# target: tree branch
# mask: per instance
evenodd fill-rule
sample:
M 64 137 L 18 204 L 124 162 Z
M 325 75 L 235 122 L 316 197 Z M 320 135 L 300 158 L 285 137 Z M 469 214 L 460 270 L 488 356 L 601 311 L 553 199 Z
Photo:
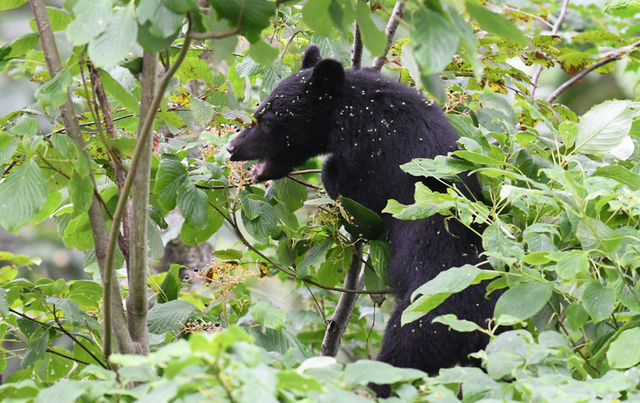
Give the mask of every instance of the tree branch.
M 566 15 L 567 9 L 569 4 L 569 0 L 564 0 L 558 18 L 554 24 L 552 28 L 551 35 L 557 35 L 559 29 Z M 534 74 L 531 81 L 532 82 L 531 87 L 531 97 L 534 98 L 538 80 L 543 68 L 543 65 L 538 65 Z
M 144 144 L 140 139 L 142 150 L 140 156 L 140 162 L 136 170 L 132 172 L 134 176 L 133 185 L 135 190 L 132 195 L 130 225 L 130 257 L 128 271 L 129 292 L 126 299 L 128 324 L 129 331 L 139 353 L 147 355 L 150 351 L 147 318 L 147 286 L 148 218 L 151 166 L 153 147 L 153 136 L 147 135 L 144 140 Z M 149 116 L 148 112 L 154 95 L 157 59 L 155 54 L 144 50 L 143 59 L 143 68 L 140 80 L 141 92 L 140 115 L 152 120 L 155 119 L 153 115 Z M 138 137 L 142 138 L 142 131 L 147 121 L 140 119 Z
M 358 23 L 354 22 L 353 30 L 354 34 L 354 40 L 351 51 L 351 69 L 360 69 L 361 65 L 362 53 L 362 48 L 363 44 L 362 43 L 361 36 Z
M 140 130 L 138 140 L 131 163 L 114 215 L 109 235 L 109 239 L 105 261 L 106 281 L 111 281 L 111 276 L 115 276 L 113 264 L 115 245 L 120 224 L 128 197 L 129 192 L 132 186 L 134 176 L 133 172 L 137 170 L 145 147 L 144 145 L 152 132 L 152 125 L 158 107 L 163 98 L 165 92 L 171 79 L 186 56 L 191 40 L 191 22 L 189 22 L 189 27 L 186 33 L 182 49 L 174 62 L 164 75 L 159 85 L 156 93 L 145 117 L 143 126 Z M 105 336 L 103 349 L 106 357 L 110 356 L 112 351 L 110 333 L 107 329 L 110 327 L 111 323 L 107 323 L 110 310 L 111 292 L 106 292 L 111 288 L 105 286 L 104 300 L 105 318 Z
M 552 102 L 563 92 L 571 86 L 582 79 L 588 74 L 598 68 L 611 62 L 618 60 L 636 49 L 640 47 L 640 41 L 637 42 L 622 48 L 607 56 L 602 60 L 592 65 L 588 68 L 577 74 L 568 80 L 560 86 L 550 95 L 546 99 L 547 102 Z
M 96 256 L 105 288 L 105 293 L 119 295 L 119 291 L 115 277 L 115 273 L 106 271 L 107 265 L 106 251 L 108 243 L 106 221 L 98 199 L 94 194 L 93 200 L 88 213 L 93 236 Z M 29 0 L 37 26 L 41 43 L 51 78 L 53 78 L 63 69 L 52 30 L 43 0 Z M 113 299 L 113 307 L 109 304 L 108 311 L 105 310 L 105 323 L 113 319 L 116 331 L 116 340 L 122 353 L 133 353 L 133 344 L 126 330 L 126 323 L 121 300 Z M 90 159 L 74 112 L 68 89 L 65 103 L 59 108 L 67 134 L 78 144 L 80 150 L 83 150 L 85 158 Z M 112 319 L 110 316 L 112 307 L 114 313 Z M 93 172 L 89 173 L 93 182 Z M 119 233 L 116 228 L 115 238 Z M 115 290 L 109 290 L 112 285 Z
M 385 50 L 383 54 L 375 58 L 372 66 L 380 71 L 385 61 L 387 55 L 392 45 L 394 36 L 397 28 L 401 19 L 403 18 L 403 14 L 406 3 L 406 0 L 398 0 L 396 3 L 392 12 L 385 30 L 385 32 L 387 39 L 387 44 Z
M 327 326 L 321 347 L 321 354 L 328 356 L 335 356 L 340 346 L 341 339 L 349 323 L 352 313 L 354 307 L 359 295 L 351 293 L 343 293 L 330 320 L 328 321 Z M 344 287 L 361 290 L 364 284 L 364 276 L 361 280 L 362 264 L 362 241 L 355 241 L 355 251 L 352 262 L 345 276 Z

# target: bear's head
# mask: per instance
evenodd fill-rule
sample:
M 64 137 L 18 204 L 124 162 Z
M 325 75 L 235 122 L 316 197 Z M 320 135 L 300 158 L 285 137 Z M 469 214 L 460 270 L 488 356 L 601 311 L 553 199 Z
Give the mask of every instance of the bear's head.
M 258 160 L 252 171 L 254 178 L 259 181 L 282 178 L 292 171 L 295 166 L 302 165 L 309 158 L 327 152 L 328 137 L 337 101 L 345 87 L 345 72 L 342 65 L 334 59 L 321 59 L 318 47 L 310 44 L 303 55 L 302 68 L 299 72 L 282 80 L 274 90 L 258 108 L 254 115 L 253 123 L 236 136 L 227 146 L 232 161 Z

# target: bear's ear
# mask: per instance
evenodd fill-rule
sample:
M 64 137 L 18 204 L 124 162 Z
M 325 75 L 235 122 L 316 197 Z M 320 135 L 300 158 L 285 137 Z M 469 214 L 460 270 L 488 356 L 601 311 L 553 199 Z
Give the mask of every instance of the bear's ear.
M 313 88 L 321 91 L 325 91 L 331 93 L 337 93 L 344 87 L 345 77 L 345 72 L 341 63 L 332 59 L 323 59 L 315 65 L 311 78 Z
M 320 51 L 318 46 L 314 45 L 309 45 L 306 49 L 303 55 L 301 68 L 304 69 L 310 68 L 314 66 L 321 60 L 321 56 Z

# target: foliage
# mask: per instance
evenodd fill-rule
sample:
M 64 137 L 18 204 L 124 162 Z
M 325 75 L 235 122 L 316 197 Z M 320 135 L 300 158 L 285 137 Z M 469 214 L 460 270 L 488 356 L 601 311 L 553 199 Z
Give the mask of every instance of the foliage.
M 288 177 L 264 185 L 251 183 L 250 164 L 229 162 L 225 146 L 237 127 L 251 124 L 252 106 L 300 66 L 300 55 L 308 43 L 318 43 L 324 56 L 348 62 L 354 20 L 359 24 L 366 57 L 384 54 L 384 26 L 394 5 L 389 1 L 320 0 L 294 1 L 243 0 L 175 1 L 78 0 L 46 9 L 52 26 L 74 49 L 52 79 L 36 30 L 0 47 L 0 73 L 43 83 L 34 94 L 36 103 L 0 118 L 0 225 L 11 231 L 52 219 L 66 247 L 84 252 L 87 279 L 68 282 L 37 277 L 38 259 L 0 250 L 0 335 L 3 339 L 0 369 L 14 356 L 22 358 L 21 367 L 0 386 L 1 399 L 65 400 L 282 400 L 357 401 L 369 399 L 366 383 L 388 381 L 402 401 L 457 397 L 459 387 L 466 402 L 489 398 L 537 401 L 639 398 L 640 233 L 639 103 L 621 98 L 592 103 L 585 113 L 553 101 L 565 90 L 540 87 L 548 99 L 531 96 L 543 68 L 574 74 L 611 74 L 615 68 L 637 73 L 640 61 L 636 2 L 611 1 L 604 8 L 583 2 L 562 10 L 561 2 L 522 2 L 519 10 L 498 2 L 408 2 L 383 72 L 442 100 L 460 136 L 460 149 L 447 156 L 414 160 L 401 167 L 412 176 L 437 178 L 449 186 L 446 193 L 436 193 L 418 182 L 413 205 L 391 200 L 384 211 L 400 219 L 417 219 L 439 214 L 481 232 L 487 260 L 482 265 L 450 268 L 417 290 L 403 322 L 417 319 L 452 294 L 481 281 L 489 281 L 488 292 L 502 291 L 493 320 L 484 328 L 449 314 L 435 319 L 459 331 L 482 331 L 493 337 L 486 349 L 477 353 L 485 368 L 450 368 L 434 377 L 368 360 L 345 364 L 318 356 L 327 318 L 334 312 L 346 271 L 355 259 L 362 259 L 370 299 L 361 297 L 342 341 L 346 357 L 367 358 L 379 347 L 386 304 L 379 308 L 389 254 L 378 216 L 349 199 L 333 201 L 321 189 L 318 169 L 322 159 L 314 159 Z M 92 232 L 91 207 L 96 200 L 110 228 L 121 195 L 122 173 L 130 172 L 145 98 L 140 78 L 143 50 L 159 54 L 162 68 L 179 67 L 156 111 L 150 180 L 148 240 L 149 259 L 156 262 L 162 255 L 161 235 L 173 210 L 180 213 L 179 235 L 184 244 L 195 245 L 215 237 L 233 237 L 197 275 L 202 286 L 183 284 L 177 267 L 149 277 L 148 286 L 154 293 L 147 319 L 150 355 L 116 354 L 105 357 L 102 255 Z M 296 310 L 287 310 L 259 292 L 265 277 L 280 279 L 295 298 Z M 485 200 L 467 200 L 454 174 L 471 170 L 481 178 Z M 58 109 L 66 103 L 69 90 L 86 146 L 72 139 Z M 120 294 L 128 295 L 126 247 L 115 250 Z M 21 7 L 25 0 L 0 4 L 1 11 Z M 179 54 L 185 42 L 190 47 L 183 60 Z M 102 87 L 108 104 L 98 97 Z M 354 244 L 365 241 L 363 253 Z

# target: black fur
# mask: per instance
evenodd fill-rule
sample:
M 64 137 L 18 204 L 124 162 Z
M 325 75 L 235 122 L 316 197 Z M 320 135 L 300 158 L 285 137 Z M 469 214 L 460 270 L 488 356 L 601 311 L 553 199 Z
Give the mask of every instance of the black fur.
M 418 157 L 430 157 L 456 150 L 457 134 L 437 104 L 427 100 L 416 91 L 382 76 L 375 69 L 344 70 L 338 62 L 329 59 L 319 60 L 317 47 L 311 46 L 303 57 L 305 69 L 283 80 L 255 112 L 257 124 L 244 130 L 228 146 L 232 160 L 260 160 L 253 171 L 257 180 L 279 179 L 312 156 L 329 153 L 322 171 L 322 180 L 329 195 L 334 198 L 344 195 L 379 213 L 392 198 L 406 204 L 412 203 L 416 179 L 400 170 L 400 165 Z M 411 293 L 419 286 L 435 277 L 440 271 L 451 267 L 477 263 L 482 240 L 452 219 L 446 227 L 442 216 L 415 221 L 399 221 L 385 214 L 384 219 L 388 230 L 392 254 L 388 272 L 390 282 L 398 299 L 398 304 L 387 327 L 379 360 L 401 367 L 417 368 L 434 375 L 440 368 L 471 363 L 467 355 L 484 347 L 488 339 L 478 333 L 460 333 L 447 330 L 446 326 L 430 323 L 435 316 L 447 313 L 484 325 L 484 320 L 492 316 L 495 300 L 485 300 L 483 286 L 476 286 L 451 297 L 428 315 L 404 327 L 399 326 L 401 313 L 409 305 Z M 479 185 L 474 177 L 463 176 L 474 197 L 481 197 Z M 443 191 L 441 183 L 424 181 L 432 190 Z

